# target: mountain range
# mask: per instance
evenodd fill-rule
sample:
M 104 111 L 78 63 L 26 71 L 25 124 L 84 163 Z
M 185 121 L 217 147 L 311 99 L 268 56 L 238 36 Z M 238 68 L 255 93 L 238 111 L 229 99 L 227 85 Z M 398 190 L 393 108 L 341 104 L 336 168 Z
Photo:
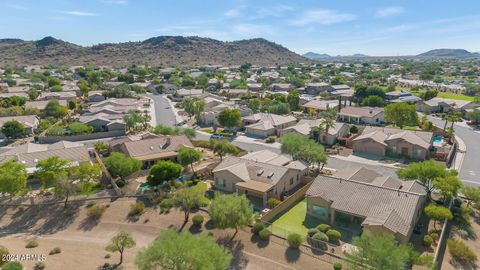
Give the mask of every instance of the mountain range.
M 462 49 L 434 49 L 417 55 L 409 56 L 391 56 L 397 58 L 467 58 L 480 57 L 480 53 L 476 52 L 470 52 L 466 50 Z M 313 52 L 309 52 L 302 55 L 309 59 L 315 60 L 340 59 L 345 59 L 368 58 L 378 58 L 374 56 L 370 56 L 362 54 L 357 54 L 342 56 L 343 55 L 332 56 L 325 53 L 321 54 Z M 380 57 L 381 58 L 388 58 L 388 56 Z
M 245 63 L 266 66 L 273 66 L 291 63 L 310 62 L 310 60 L 299 55 L 276 43 L 260 38 L 227 42 L 220 41 L 208 38 L 175 36 L 160 36 L 137 42 L 107 43 L 90 46 L 81 46 L 51 37 L 47 37 L 36 41 L 27 41 L 19 39 L 0 39 L 0 66 L 11 65 L 17 66 L 50 64 L 57 65 L 81 65 L 89 63 L 97 65 L 124 66 L 134 64 L 142 64 L 148 61 L 155 65 L 170 66 L 203 65 L 239 65 Z

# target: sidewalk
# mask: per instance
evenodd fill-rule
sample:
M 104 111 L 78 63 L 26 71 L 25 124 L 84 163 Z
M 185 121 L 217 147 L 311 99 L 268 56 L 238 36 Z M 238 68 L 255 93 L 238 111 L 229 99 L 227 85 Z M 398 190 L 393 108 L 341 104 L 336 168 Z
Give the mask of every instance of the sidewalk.
M 466 146 L 464 142 L 461 138 L 456 135 L 454 135 L 457 143 L 457 149 L 451 168 L 455 170 L 459 171 L 462 166 L 463 161 L 465 157 L 466 149 L 467 151 Z

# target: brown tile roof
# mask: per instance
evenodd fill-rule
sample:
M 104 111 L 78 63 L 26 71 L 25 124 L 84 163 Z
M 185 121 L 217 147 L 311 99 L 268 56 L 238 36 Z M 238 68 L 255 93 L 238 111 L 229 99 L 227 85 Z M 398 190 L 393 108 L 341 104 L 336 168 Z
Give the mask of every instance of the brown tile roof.
M 183 135 L 179 136 L 163 136 L 156 138 L 146 139 L 135 141 L 127 141 L 123 143 L 127 151 L 126 155 L 127 154 L 132 157 L 139 158 L 143 156 L 149 156 L 161 153 L 173 152 L 177 152 L 182 146 L 194 148 L 189 139 Z

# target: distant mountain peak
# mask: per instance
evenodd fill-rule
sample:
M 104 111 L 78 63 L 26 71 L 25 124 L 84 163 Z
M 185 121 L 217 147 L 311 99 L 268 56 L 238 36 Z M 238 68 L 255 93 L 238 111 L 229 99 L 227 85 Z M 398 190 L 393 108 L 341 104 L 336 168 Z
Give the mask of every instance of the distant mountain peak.
M 51 36 L 48 36 L 36 41 L 35 40 L 35 44 L 39 47 L 44 47 L 52 45 L 61 44 L 65 43 L 64 41 L 57 39 Z
M 316 59 L 320 59 L 331 58 L 331 56 L 327 54 L 323 53 L 321 54 L 313 52 L 308 52 L 302 55 L 302 56 L 306 57 L 306 58 L 315 60 Z
M 417 57 L 434 57 L 443 58 L 441 57 L 447 58 L 462 57 L 460 58 L 469 57 L 480 57 L 480 53 L 476 53 L 470 52 L 464 49 L 450 49 L 442 48 L 440 49 L 435 49 L 425 52 L 421 54 L 417 55 Z

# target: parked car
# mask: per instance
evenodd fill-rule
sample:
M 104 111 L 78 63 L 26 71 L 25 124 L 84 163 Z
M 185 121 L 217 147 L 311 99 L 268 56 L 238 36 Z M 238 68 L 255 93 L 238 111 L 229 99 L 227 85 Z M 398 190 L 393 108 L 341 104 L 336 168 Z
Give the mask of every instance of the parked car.
M 213 133 L 215 134 L 212 134 L 211 138 L 214 139 L 220 139 L 224 137 L 222 134 L 218 133 Z

